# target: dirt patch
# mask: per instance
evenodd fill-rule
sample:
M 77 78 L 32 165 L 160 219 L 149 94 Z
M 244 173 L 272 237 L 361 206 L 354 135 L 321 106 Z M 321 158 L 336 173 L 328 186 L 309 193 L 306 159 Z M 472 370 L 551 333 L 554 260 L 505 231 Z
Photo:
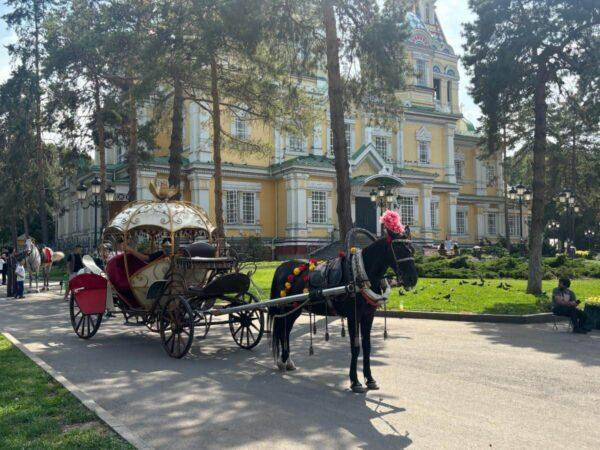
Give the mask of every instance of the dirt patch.
M 62 431 L 65 432 L 69 432 L 74 430 L 83 431 L 90 430 L 92 429 L 102 433 L 105 432 L 105 428 L 100 422 L 96 421 L 92 421 L 88 422 L 75 424 L 70 424 L 63 426 Z

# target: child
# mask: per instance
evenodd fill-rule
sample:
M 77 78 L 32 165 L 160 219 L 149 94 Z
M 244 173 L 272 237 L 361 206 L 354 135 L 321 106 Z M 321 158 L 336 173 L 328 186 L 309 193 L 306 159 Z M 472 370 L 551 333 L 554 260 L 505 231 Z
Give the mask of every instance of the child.
M 15 272 L 17 284 L 17 288 L 15 298 L 19 298 L 24 299 L 24 291 L 25 273 L 25 269 L 23 265 L 23 260 L 19 260 L 16 267 Z

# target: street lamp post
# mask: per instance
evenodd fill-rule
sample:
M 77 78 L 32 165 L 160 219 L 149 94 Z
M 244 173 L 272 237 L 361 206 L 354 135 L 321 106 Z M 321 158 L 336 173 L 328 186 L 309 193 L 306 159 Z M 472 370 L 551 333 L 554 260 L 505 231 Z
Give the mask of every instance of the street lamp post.
M 584 234 L 588 240 L 588 244 L 589 250 L 593 250 L 593 246 L 592 242 L 595 235 L 595 233 L 593 230 L 589 229 L 587 230 L 585 230 Z
M 566 240 L 571 243 L 574 243 L 575 234 L 574 229 L 574 223 L 575 215 L 579 213 L 580 209 L 579 205 L 576 204 L 576 200 L 573 194 L 569 190 L 564 190 L 558 195 L 559 204 L 565 208 L 565 212 L 567 219 L 569 222 L 569 231 Z
M 519 183 L 517 186 L 511 188 L 508 193 L 509 199 L 518 203 L 519 207 L 519 227 L 520 245 L 521 253 L 523 253 L 523 204 L 529 202 L 532 197 L 532 192 L 523 185 Z
M 372 202 L 376 204 L 380 208 L 382 213 L 386 209 L 393 204 L 394 197 L 391 190 L 385 188 L 385 186 L 379 186 L 376 191 L 374 188 L 370 193 L 370 198 Z M 384 232 L 384 227 L 381 223 L 381 234 L 385 233 Z
M 81 203 L 83 209 L 94 208 L 94 249 L 97 249 L 97 216 L 98 208 L 102 206 L 101 189 L 101 179 L 97 176 L 90 182 L 90 188 L 92 196 L 87 205 L 83 205 L 87 195 L 88 188 L 83 182 L 76 190 L 78 199 Z M 107 202 L 113 202 L 115 195 L 115 191 L 110 185 L 104 191 Z
M 559 250 L 558 245 L 558 237 L 557 233 L 560 227 L 560 223 L 555 220 L 553 220 L 548 223 L 548 229 L 553 233 L 550 233 L 554 236 L 553 238 L 555 241 L 555 246 L 557 251 Z

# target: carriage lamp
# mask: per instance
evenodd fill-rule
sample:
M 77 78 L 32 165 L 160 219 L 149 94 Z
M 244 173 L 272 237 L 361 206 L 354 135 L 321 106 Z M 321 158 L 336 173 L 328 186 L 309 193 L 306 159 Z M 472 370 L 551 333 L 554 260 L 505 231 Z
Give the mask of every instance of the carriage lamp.
M 381 199 L 382 198 L 386 195 L 386 191 L 384 186 L 380 186 L 378 189 L 378 195 Z
M 528 202 L 532 199 L 532 193 L 528 188 L 524 193 L 524 200 Z
M 508 195 L 509 199 L 514 200 L 516 199 L 517 192 L 515 188 L 513 187 L 508 191 Z
M 526 191 L 526 187 L 524 185 L 520 184 L 519 183 L 516 187 L 516 191 L 518 196 L 522 196 L 524 195 Z
M 553 231 L 557 231 L 560 227 L 560 223 L 554 220 L 550 222 L 549 221 L 548 228 Z
M 91 182 L 91 190 L 93 195 L 99 195 L 101 191 L 101 184 L 102 184 L 100 179 L 97 175 Z

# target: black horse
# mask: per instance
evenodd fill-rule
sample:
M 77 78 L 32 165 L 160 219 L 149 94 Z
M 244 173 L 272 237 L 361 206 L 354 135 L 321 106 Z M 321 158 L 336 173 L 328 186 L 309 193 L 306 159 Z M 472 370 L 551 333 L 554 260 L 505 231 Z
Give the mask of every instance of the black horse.
M 355 294 L 346 294 L 327 301 L 323 299 L 317 300 L 313 299 L 302 305 L 295 304 L 270 308 L 269 317 L 272 323 L 272 341 L 273 355 L 280 370 L 295 370 L 295 366 L 290 357 L 289 337 L 294 323 L 304 310 L 319 315 L 337 315 L 347 318 L 351 349 L 350 379 L 352 391 L 362 393 L 369 389 L 379 389 L 372 375 L 370 365 L 370 355 L 371 349 L 370 336 L 377 305 L 371 298 L 359 289 L 367 283 L 360 283 Z M 389 267 L 395 272 L 398 284 L 410 288 L 416 285 L 418 277 L 413 255 L 414 251 L 410 241 L 404 236 L 387 231 L 385 236 L 373 242 L 362 250 L 362 259 L 364 263 L 364 270 L 372 291 L 376 294 L 382 294 L 381 284 Z M 307 287 L 309 271 L 307 261 L 289 260 L 280 265 L 275 272 L 271 288 L 271 298 L 302 293 Z M 352 271 L 350 259 L 357 255 L 341 255 L 342 269 L 342 276 L 337 285 L 347 285 L 352 282 Z M 361 339 L 363 352 L 363 372 L 367 388 L 362 386 L 357 376 L 357 361 L 360 351 Z

